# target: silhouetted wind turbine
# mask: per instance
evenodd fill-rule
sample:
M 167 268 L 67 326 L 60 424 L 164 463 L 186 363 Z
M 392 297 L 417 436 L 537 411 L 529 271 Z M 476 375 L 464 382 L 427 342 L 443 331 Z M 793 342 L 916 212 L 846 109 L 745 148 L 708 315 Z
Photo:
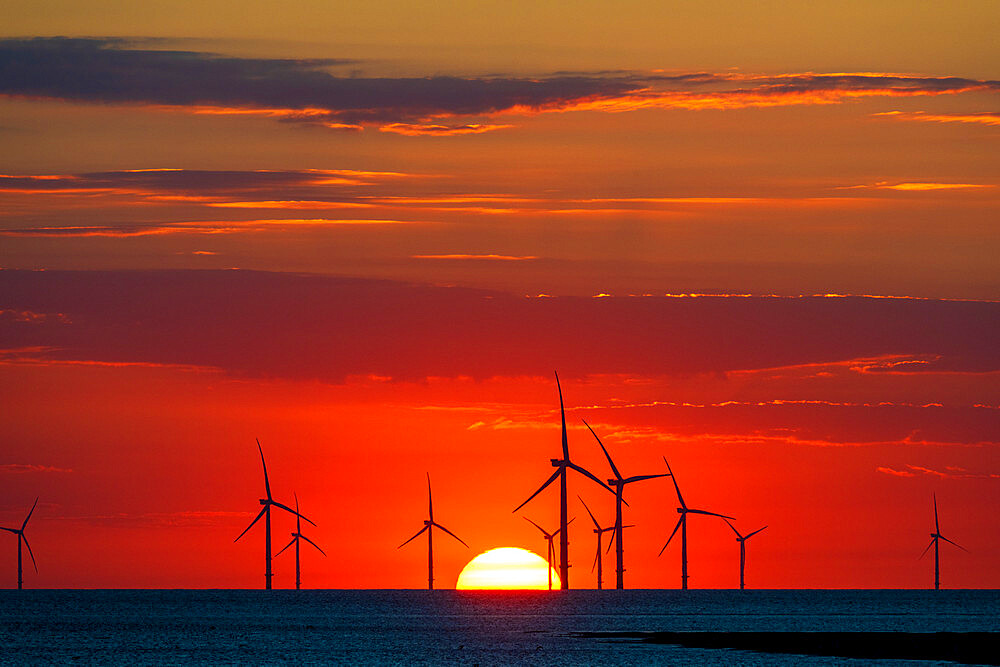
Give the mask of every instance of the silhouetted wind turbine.
M 920 557 L 922 559 L 932 545 L 934 546 L 935 560 L 935 577 L 934 586 L 935 590 L 940 590 L 939 561 L 939 540 L 943 540 L 959 548 L 968 553 L 968 550 L 940 534 L 938 515 L 936 500 L 936 492 L 934 498 L 935 528 L 935 532 L 930 534 L 932 539 Z
M 560 563 L 559 568 L 560 584 L 562 589 L 569 589 L 568 534 L 567 477 L 567 470 L 572 469 L 589 478 L 610 492 L 615 493 L 590 472 L 570 461 L 564 404 L 558 374 L 555 373 L 559 394 L 562 431 L 562 459 L 550 459 L 551 465 L 557 469 L 551 477 L 513 511 L 515 513 L 559 477 L 560 481 L 560 528 L 558 532 L 560 536 Z
M 263 508 L 257 516 L 251 523 L 234 541 L 238 541 L 261 517 L 265 517 L 265 581 L 267 590 L 271 589 L 272 570 L 271 563 L 272 558 L 271 551 L 271 521 L 270 510 L 272 505 L 304 519 L 311 524 L 316 525 L 313 521 L 284 505 L 273 500 L 267 474 L 266 465 L 260 444 L 257 439 L 258 448 L 260 453 L 264 475 L 265 489 L 267 497 L 259 501 Z
M 547 543 L 548 583 L 548 589 L 552 591 L 552 573 L 553 569 L 552 562 L 555 555 L 555 551 L 553 543 L 554 538 L 563 530 L 561 528 L 550 534 L 538 524 L 526 517 L 522 517 L 541 531 Z M 567 524 L 572 522 L 575 518 L 567 522 Z
M 21 547 L 22 541 L 27 548 L 33 564 L 34 568 L 37 574 L 37 566 L 31 549 L 24 532 L 26 525 L 38 501 L 37 496 L 34 504 L 23 522 L 20 529 L 0 527 L 0 530 L 4 530 L 16 534 L 18 538 L 17 577 L 18 590 L 23 590 L 22 551 Z
M 726 522 L 736 535 L 736 540 L 740 545 L 740 590 L 744 590 L 744 581 L 745 559 L 746 554 L 745 543 L 752 536 L 764 530 L 767 526 L 763 527 L 744 536 L 740 534 L 730 522 L 727 519 Z
M 453 533 L 443 526 L 435 522 L 433 516 L 433 509 L 429 473 L 427 473 L 428 491 L 428 507 L 429 519 L 424 521 L 424 527 L 397 548 L 401 548 L 427 530 L 428 536 L 428 589 L 433 591 L 433 528 L 435 527 L 443 531 L 457 540 L 468 548 L 467 544 Z
M 295 566 L 296 578 L 295 582 L 296 590 L 300 590 L 301 586 L 300 567 L 300 547 L 299 542 L 301 538 L 316 548 L 325 557 L 325 553 L 320 547 L 307 537 L 301 533 L 301 519 L 298 513 L 299 505 L 297 498 L 297 494 L 293 494 L 296 502 L 296 531 L 290 534 L 293 536 L 291 541 L 274 556 L 277 557 L 294 543 L 295 545 Z
M 658 556 L 662 554 L 680 527 L 681 531 L 681 552 L 682 572 L 681 576 L 682 590 L 687 590 L 688 586 L 687 559 L 687 555 L 686 522 L 688 514 L 699 514 L 719 517 L 725 519 L 735 519 L 732 517 L 703 510 L 688 508 L 680 492 L 676 479 L 671 470 L 669 465 L 664 456 L 664 461 L 668 467 L 668 471 L 674 484 L 680 506 L 675 510 L 681 515 L 663 548 L 659 552 Z
M 623 500 L 624 487 L 631 483 L 670 475 L 668 474 L 642 475 L 623 478 L 619 472 L 604 445 L 591 427 L 584 419 L 583 422 L 594 436 L 605 455 L 616 478 L 608 480 L 608 484 L 614 488 L 616 496 L 616 507 L 615 538 L 617 562 L 616 575 L 616 589 L 623 589 L 623 557 L 622 504 L 629 504 Z
M 593 531 L 597 537 L 597 546 L 595 559 L 592 572 L 596 566 L 597 572 L 597 589 L 602 590 L 602 574 L 603 570 L 602 563 L 602 536 L 604 532 L 611 531 L 613 536 L 616 530 L 616 526 L 606 527 L 602 527 L 598 522 L 583 499 L 578 494 L 578 497 L 590 516 L 595 527 Z

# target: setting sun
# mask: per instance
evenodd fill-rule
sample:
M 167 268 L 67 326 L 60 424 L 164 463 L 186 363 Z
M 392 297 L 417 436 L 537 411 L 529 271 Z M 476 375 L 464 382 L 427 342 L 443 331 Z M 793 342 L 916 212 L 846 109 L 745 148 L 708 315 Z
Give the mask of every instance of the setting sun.
M 477 556 L 466 565 L 459 576 L 456 586 L 459 590 L 494 589 L 522 590 L 531 589 L 543 590 L 548 589 L 547 561 L 533 552 L 524 549 L 507 547 L 489 550 Z M 559 585 L 558 574 L 552 571 L 552 586 L 557 589 Z

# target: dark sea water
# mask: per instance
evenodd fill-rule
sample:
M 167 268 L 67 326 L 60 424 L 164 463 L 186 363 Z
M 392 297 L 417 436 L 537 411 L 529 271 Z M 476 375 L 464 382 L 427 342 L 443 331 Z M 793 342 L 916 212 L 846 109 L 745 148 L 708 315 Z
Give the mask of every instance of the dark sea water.
M 752 652 L 722 648 L 701 649 L 647 643 L 635 638 L 589 636 L 585 633 L 710 631 L 717 632 L 1000 632 L 1000 591 L 576 591 L 558 592 L 360 591 L 168 591 L 0 591 L 0 663 L 168 664 L 187 663 L 228 664 L 339 663 L 378 664 L 525 664 L 540 665 L 653 664 L 873 664 L 872 660 Z M 931 664 L 923 661 L 888 661 L 883 664 Z

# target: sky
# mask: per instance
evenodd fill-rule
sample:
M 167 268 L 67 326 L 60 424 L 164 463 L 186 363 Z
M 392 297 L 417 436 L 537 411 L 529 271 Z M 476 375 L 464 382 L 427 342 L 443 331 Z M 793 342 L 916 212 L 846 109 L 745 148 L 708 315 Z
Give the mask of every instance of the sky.
M 263 483 L 256 440 L 262 445 L 275 498 L 316 521 L 305 533 L 328 553 L 303 552 L 303 586 L 313 588 L 419 588 L 426 584 L 426 555 L 419 541 L 397 549 L 426 519 L 426 472 L 434 485 L 435 518 L 469 544 L 437 540 L 434 564 L 439 587 L 452 587 L 465 563 L 490 548 L 521 547 L 545 555 L 545 543 L 524 516 L 553 531 L 559 519 L 555 487 L 513 512 L 550 475 L 561 437 L 555 371 L 562 378 L 572 459 L 604 480 L 611 472 L 585 418 L 625 476 L 664 473 L 668 459 L 688 505 L 733 516 L 743 534 L 768 525 L 746 545 L 748 588 L 921 588 L 933 585 L 932 555 L 919 558 L 933 531 L 936 494 L 942 533 L 969 551 L 942 545 L 943 587 L 1000 588 L 1000 236 L 997 225 L 1000 196 L 1000 7 L 994 2 L 620 2 L 343 2 L 42 2 L 9 2 L 0 36 L 0 525 L 16 527 L 40 498 L 26 532 L 39 566 L 24 577 L 31 588 L 255 588 L 263 585 L 263 526 L 232 543 L 258 512 Z M 681 581 L 678 543 L 657 555 L 677 521 L 674 487 L 666 477 L 627 487 L 626 587 L 676 589 Z M 739 547 L 730 528 L 714 517 L 693 517 L 689 525 L 689 583 L 692 588 L 737 587 Z M 579 494 L 604 524 L 614 522 L 614 496 L 582 476 L 570 476 L 571 586 L 594 588 L 594 534 Z M 16 537 L 0 547 L 0 586 L 16 586 Z M 275 560 L 275 587 L 294 587 L 294 566 L 288 552 Z M 274 515 L 275 552 L 289 540 L 294 520 Z

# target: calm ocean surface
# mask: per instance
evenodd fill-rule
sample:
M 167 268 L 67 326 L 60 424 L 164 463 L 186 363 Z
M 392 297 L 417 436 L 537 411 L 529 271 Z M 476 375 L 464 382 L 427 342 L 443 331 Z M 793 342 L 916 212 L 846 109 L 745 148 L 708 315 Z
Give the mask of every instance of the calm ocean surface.
M 658 591 L 479 592 L 435 591 L 169 591 L 0 591 L 0 663 L 224 663 L 501 664 L 571 665 L 576 664 L 872 664 L 866 661 L 647 644 L 635 640 L 582 637 L 575 633 L 609 631 L 707 631 L 1000 632 L 1000 591 Z M 929 664 L 924 662 L 883 661 L 887 664 Z

